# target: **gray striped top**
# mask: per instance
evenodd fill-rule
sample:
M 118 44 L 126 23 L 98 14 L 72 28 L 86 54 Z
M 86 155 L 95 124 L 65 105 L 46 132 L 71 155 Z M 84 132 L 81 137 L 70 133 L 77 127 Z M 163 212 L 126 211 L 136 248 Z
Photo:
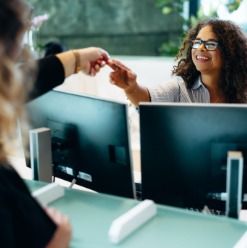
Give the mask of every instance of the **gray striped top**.
M 168 82 L 158 86 L 152 88 L 148 88 L 149 94 L 150 92 L 151 102 L 173 102 L 194 103 L 210 103 L 210 96 L 209 92 L 205 86 L 203 84 L 200 79 L 200 76 L 196 81 L 194 85 L 191 89 L 187 89 L 185 83 L 181 77 L 173 77 L 172 80 Z

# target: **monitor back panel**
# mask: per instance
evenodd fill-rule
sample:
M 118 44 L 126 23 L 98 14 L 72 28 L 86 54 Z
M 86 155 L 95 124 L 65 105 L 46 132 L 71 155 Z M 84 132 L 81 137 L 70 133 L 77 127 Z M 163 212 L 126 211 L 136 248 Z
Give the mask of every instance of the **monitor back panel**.
M 135 197 L 133 179 L 131 153 L 129 137 L 129 131 L 127 111 L 127 104 L 110 101 L 96 97 L 85 95 L 80 95 L 53 90 L 27 104 L 27 111 L 30 117 L 32 128 L 46 127 L 50 128 L 52 133 L 53 152 L 53 162 L 56 166 L 54 173 L 58 176 L 66 180 L 70 180 L 76 178 L 78 184 L 100 192 L 133 198 Z
M 244 105 L 222 105 L 192 104 L 169 104 L 164 103 L 160 104 L 140 104 L 141 159 L 142 177 L 142 195 L 144 199 L 152 199 L 159 203 L 185 208 L 202 208 L 207 204 L 212 205 L 213 208 L 224 208 L 225 203 L 209 199 L 208 197 L 209 193 L 215 193 L 226 192 L 226 171 L 227 151 L 231 150 L 236 151 L 242 151 L 245 160 L 244 173 L 244 178 L 246 177 L 247 141 L 247 107 Z M 247 193 L 246 184 L 246 180 L 244 180 L 243 191 Z

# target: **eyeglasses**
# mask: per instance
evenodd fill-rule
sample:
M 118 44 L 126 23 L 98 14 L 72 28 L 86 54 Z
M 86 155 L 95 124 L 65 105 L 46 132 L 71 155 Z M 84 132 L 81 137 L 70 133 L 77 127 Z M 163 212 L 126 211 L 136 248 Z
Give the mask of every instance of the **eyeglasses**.
M 200 39 L 191 39 L 191 47 L 194 49 L 198 49 L 201 45 L 202 44 L 203 44 L 205 48 L 209 51 L 213 51 L 217 49 L 219 43 L 216 41 L 212 40 L 208 40 L 204 41 Z

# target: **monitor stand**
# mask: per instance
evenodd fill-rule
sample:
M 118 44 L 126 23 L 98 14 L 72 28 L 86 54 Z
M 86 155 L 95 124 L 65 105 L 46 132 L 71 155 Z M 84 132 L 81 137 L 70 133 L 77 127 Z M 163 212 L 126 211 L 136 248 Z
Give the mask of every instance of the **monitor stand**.
M 226 189 L 227 193 L 226 206 L 226 216 L 239 219 L 238 218 L 240 213 L 242 202 L 242 193 L 243 171 L 243 156 L 241 152 L 230 151 L 228 152 L 227 163 L 227 172 Z
M 51 140 L 51 132 L 49 128 L 40 128 L 29 131 L 30 151 L 30 161 L 32 172 L 32 179 L 35 180 L 47 182 L 52 182 L 52 161 Z

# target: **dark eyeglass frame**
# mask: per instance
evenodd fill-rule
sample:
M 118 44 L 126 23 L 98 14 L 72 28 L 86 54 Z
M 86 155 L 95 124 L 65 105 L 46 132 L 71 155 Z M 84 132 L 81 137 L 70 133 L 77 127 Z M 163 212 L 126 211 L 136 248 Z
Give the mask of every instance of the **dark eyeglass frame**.
M 218 48 L 219 42 L 218 42 L 215 40 L 208 40 L 204 41 L 198 38 L 193 38 L 195 39 L 191 39 L 190 41 L 192 49 L 197 49 L 203 44 L 206 49 L 206 50 L 210 51 L 214 51 Z M 211 44 L 214 43 L 215 47 L 211 48 L 210 49 L 210 45 L 209 43 L 211 43 Z M 193 42 L 196 41 L 201 42 L 197 44 L 196 44 Z

